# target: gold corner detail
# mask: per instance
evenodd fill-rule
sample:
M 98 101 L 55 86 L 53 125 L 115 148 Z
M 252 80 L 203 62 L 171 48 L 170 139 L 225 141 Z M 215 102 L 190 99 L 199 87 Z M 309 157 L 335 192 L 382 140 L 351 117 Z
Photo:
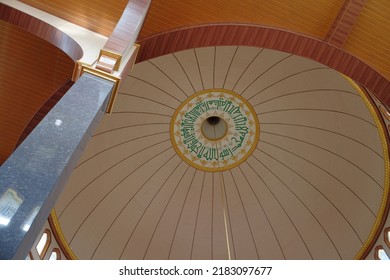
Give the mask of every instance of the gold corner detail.
M 122 58 L 122 55 L 115 52 L 109 50 L 101 49 L 99 54 L 98 61 L 100 60 L 101 56 L 106 56 L 112 58 L 116 60 L 114 67 L 113 66 L 114 71 L 118 71 L 120 67 Z
M 117 77 L 100 70 L 91 67 L 86 65 L 82 65 L 81 67 L 80 76 L 84 73 L 88 73 L 95 76 L 106 80 L 114 83 L 114 85 L 106 110 L 106 114 L 111 114 L 113 110 L 113 106 L 119 89 L 119 86 L 121 79 L 120 77 Z

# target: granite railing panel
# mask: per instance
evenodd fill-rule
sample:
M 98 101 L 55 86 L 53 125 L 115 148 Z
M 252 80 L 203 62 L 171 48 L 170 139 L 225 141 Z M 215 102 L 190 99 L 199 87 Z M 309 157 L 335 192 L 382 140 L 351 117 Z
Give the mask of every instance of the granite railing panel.
M 104 113 L 113 87 L 113 83 L 98 77 L 85 73 L 46 116 L 0 168 L 0 259 L 25 259 L 48 217 L 69 176 L 78 160 L 94 129 Z

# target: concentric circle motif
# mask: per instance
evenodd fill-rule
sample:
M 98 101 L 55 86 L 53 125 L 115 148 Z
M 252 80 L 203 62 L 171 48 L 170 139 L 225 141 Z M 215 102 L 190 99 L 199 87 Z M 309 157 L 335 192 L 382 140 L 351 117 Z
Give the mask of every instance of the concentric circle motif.
M 223 89 L 211 89 L 196 93 L 183 102 L 175 112 L 171 121 L 171 139 L 173 146 L 180 157 L 193 167 L 201 170 L 214 172 L 230 169 L 245 161 L 255 148 L 258 142 L 259 136 L 259 125 L 257 115 L 249 103 L 237 93 Z M 227 124 L 227 131 L 221 138 L 216 136 L 214 141 L 202 133 L 202 125 L 206 119 L 211 117 L 217 117 Z

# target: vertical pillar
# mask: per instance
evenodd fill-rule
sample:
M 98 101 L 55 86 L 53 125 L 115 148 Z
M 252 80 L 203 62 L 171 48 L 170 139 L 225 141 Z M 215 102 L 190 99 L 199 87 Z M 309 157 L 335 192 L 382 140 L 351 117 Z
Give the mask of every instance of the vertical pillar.
M 78 160 L 92 133 L 105 111 L 114 83 L 93 75 L 85 73 L 73 86 L 0 168 L 0 259 L 25 259 L 49 215 L 66 182 Z

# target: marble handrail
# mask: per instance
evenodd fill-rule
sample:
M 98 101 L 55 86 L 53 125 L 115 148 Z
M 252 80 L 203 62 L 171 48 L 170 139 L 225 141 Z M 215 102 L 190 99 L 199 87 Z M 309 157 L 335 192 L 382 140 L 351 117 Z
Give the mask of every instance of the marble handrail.
M 105 79 L 84 73 L 68 92 L 46 116 L 19 147 L 4 163 L 0 168 L 0 259 L 25 259 L 28 253 L 47 219 L 48 216 L 78 160 L 94 129 L 103 115 L 113 88 L 114 84 Z

